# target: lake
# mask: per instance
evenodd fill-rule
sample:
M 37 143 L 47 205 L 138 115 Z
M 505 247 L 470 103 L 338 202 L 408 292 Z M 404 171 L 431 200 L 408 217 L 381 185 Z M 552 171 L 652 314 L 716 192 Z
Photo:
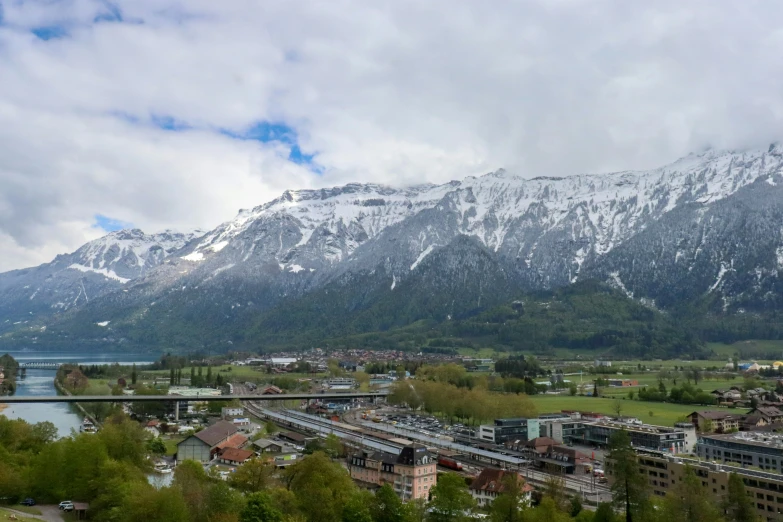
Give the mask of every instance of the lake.
M 85 365 L 100 364 L 150 364 L 158 357 L 154 354 L 112 353 L 108 354 L 96 353 L 62 352 L 37 352 L 25 350 L 7 352 L 19 362 L 60 362 L 77 363 Z M 83 418 L 71 405 L 64 403 L 44 403 L 40 404 L 11 404 L 1 413 L 10 418 L 23 419 L 31 423 L 50 421 L 57 427 L 59 436 L 68 436 L 72 429 L 78 430 Z M 56 370 L 28 369 L 23 380 L 20 376 L 17 380 L 16 396 L 45 396 L 58 395 L 53 383 Z

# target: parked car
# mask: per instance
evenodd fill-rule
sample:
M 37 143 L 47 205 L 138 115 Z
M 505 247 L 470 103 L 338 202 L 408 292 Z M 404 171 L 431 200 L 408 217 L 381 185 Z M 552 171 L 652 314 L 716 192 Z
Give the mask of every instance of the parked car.
M 28 506 L 32 506 L 36 505 L 36 503 L 34 499 L 30 498 L 25 498 L 24 500 L 20 502 L 21 505 Z
M 63 501 L 58 505 L 59 509 L 64 511 L 69 512 L 74 510 L 74 506 L 72 501 Z

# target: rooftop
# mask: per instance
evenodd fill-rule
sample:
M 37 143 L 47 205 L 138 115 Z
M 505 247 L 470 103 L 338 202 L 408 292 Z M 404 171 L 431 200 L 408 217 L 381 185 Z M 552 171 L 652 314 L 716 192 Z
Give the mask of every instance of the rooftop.
M 218 421 L 217 423 L 193 435 L 207 444 L 212 448 L 224 440 L 237 433 L 237 428 L 232 423 L 224 421 Z
M 514 472 L 493 468 L 484 468 L 478 476 L 473 481 L 470 486 L 470 489 L 476 491 L 482 491 L 502 493 L 504 489 L 503 483 L 505 478 L 514 474 Z M 527 493 L 533 490 L 532 486 L 526 483 L 521 476 L 517 474 L 520 480 L 524 483 L 523 492 Z

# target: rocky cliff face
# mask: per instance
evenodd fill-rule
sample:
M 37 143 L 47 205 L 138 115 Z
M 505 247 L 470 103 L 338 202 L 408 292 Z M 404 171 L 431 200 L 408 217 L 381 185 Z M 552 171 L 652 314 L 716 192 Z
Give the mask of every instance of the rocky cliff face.
M 783 154 L 781 146 L 773 145 L 766 149 L 746 151 L 706 151 L 654 170 L 527 179 L 504 170 L 441 185 L 424 185 L 400 189 L 376 185 L 351 184 L 333 189 L 290 191 L 270 202 L 240 214 L 192 242 L 183 235 L 132 245 L 140 231 L 122 232 L 130 237 L 107 237 L 42 267 L 0 275 L 0 296 L 9 291 L 35 315 L 44 311 L 65 312 L 51 326 L 74 335 L 104 335 L 107 330 L 120 338 L 143 327 L 151 332 L 148 342 L 178 342 L 187 323 L 210 344 L 247 343 L 249 334 L 262 337 L 265 328 L 280 328 L 282 310 L 325 303 L 345 317 L 371 317 L 350 328 L 381 328 L 391 323 L 377 320 L 380 313 L 395 315 L 402 291 L 418 302 L 392 324 L 422 316 L 435 319 L 479 310 L 521 291 L 561 287 L 589 277 L 606 281 L 635 298 L 662 309 L 693 300 L 708 300 L 717 311 L 740 312 L 778 307 L 783 297 L 778 271 L 783 267 Z M 17 322 L 21 312 L 0 307 L 1 321 Z M 110 323 L 101 333 L 74 325 Z M 45 299 L 31 296 L 51 278 Z

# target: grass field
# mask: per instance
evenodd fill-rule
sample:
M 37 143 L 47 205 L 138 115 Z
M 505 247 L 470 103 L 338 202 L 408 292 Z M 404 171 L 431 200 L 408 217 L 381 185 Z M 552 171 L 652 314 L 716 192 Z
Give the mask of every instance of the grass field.
M 38 519 L 28 517 L 16 516 L 16 518 L 11 518 L 12 513 L 3 508 L 0 508 L 0 521 L 4 522 L 5 521 L 15 520 L 19 522 L 34 522 Z
M 165 437 L 164 442 L 166 446 L 166 456 L 174 456 L 177 452 L 177 444 L 187 437 L 181 436 L 174 436 L 172 437 Z
M 718 407 L 711 407 L 653 402 L 645 402 L 634 400 L 619 400 L 622 407 L 621 415 L 638 418 L 646 423 L 669 426 L 680 420 L 693 411 L 705 409 L 714 409 Z M 574 410 L 594 412 L 615 415 L 615 402 L 619 399 L 558 395 L 537 395 L 530 397 L 539 415 L 545 413 L 555 413 L 565 410 Z M 736 409 L 737 414 L 747 413 L 745 409 Z
M 19 505 L 10 506 L 10 509 L 21 512 L 33 515 L 41 515 L 41 511 L 38 508 L 34 507 Z

